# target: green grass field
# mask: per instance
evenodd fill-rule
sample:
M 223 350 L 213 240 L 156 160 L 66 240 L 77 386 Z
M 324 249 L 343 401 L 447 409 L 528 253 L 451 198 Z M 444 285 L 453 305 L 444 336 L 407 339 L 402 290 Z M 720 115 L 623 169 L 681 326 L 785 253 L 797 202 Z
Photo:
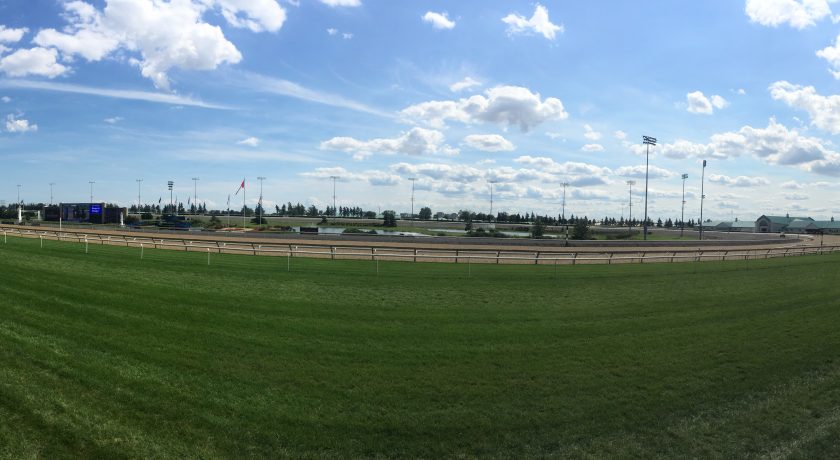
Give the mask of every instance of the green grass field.
M 141 262 L 138 249 L 84 245 L 12 238 L 0 247 L 0 458 L 108 457 L 332 457 L 484 458 L 567 457 L 837 458 L 840 454 L 840 255 L 743 262 L 562 267 L 471 265 L 437 264 L 381 263 L 378 277 L 374 262 L 293 259 L 288 273 L 285 258 L 213 255 L 208 267 L 206 254 L 146 250 Z

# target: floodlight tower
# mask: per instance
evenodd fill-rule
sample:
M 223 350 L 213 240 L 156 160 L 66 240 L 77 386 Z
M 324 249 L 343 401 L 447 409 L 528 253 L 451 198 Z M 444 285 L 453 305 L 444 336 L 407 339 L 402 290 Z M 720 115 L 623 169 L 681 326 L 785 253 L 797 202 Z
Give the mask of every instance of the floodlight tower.
M 52 207 L 54 197 L 53 190 L 54 192 L 54 187 L 55 183 L 54 182 L 50 182 L 52 183 L 49 183 L 50 187 L 50 204 Z
M 648 228 L 648 192 L 649 170 L 649 149 L 651 145 L 655 146 L 657 142 L 656 138 L 648 136 L 643 136 L 643 142 L 646 146 L 646 165 L 645 188 L 645 201 L 644 224 L 644 240 L 647 240 Z
M 339 177 L 341 176 L 330 176 L 330 178 L 333 182 L 333 200 L 334 204 L 333 208 L 334 216 L 337 215 L 336 202 L 336 181 L 341 178 Z
M 414 216 L 415 193 L 415 183 L 417 179 L 417 178 L 413 177 L 409 177 L 408 180 L 412 182 L 411 204 L 411 217 L 413 220 Z
M 494 184 L 498 183 L 499 181 L 494 179 L 488 181 L 490 188 L 490 211 L 489 215 L 491 220 L 493 217 L 493 194 Z
M 636 181 L 630 180 L 626 181 L 627 186 L 628 184 L 629 190 L 629 194 L 630 198 L 629 203 L 629 207 L 628 228 L 631 229 L 632 227 L 632 188 L 635 184 L 636 186 Z
M 686 202 L 685 197 L 685 187 L 686 179 L 688 178 L 688 174 L 682 174 L 683 185 L 682 190 L 682 200 L 681 223 L 681 238 L 683 237 L 685 224 L 684 221 L 684 211 Z
M 21 184 L 17 184 L 17 203 L 19 208 L 21 204 L 20 193 L 20 189 L 22 185 Z
M 705 169 L 707 165 L 707 161 L 703 160 L 702 166 L 701 185 L 701 197 L 700 220 L 700 231 L 699 235 L 701 241 L 703 238 L 703 207 L 705 198 L 704 189 L 704 185 Z
M 143 181 L 144 180 L 141 178 L 135 180 L 138 184 L 138 203 L 137 208 L 139 214 L 141 211 L 141 184 Z
M 260 182 L 260 194 L 258 203 L 260 212 L 259 215 L 259 224 L 260 228 L 262 226 L 263 208 L 263 181 L 267 178 L 262 176 L 258 176 L 257 178 Z
M 174 182 L 170 180 L 170 181 L 167 182 L 168 189 L 170 192 L 170 212 L 174 211 L 173 210 L 173 192 Z M 178 212 L 174 213 L 177 214 L 177 213 Z
M 565 217 L 566 197 L 566 188 L 570 185 L 567 181 L 562 183 L 563 190 L 562 211 L 561 216 L 563 221 L 565 222 Z
M 90 203 L 92 204 L 94 201 L 94 187 L 95 181 L 91 180 L 90 182 L 89 180 L 90 188 Z
M 197 201 L 197 181 L 201 180 L 200 179 L 199 177 L 193 177 L 192 180 L 194 183 L 194 191 L 193 204 L 196 208 L 197 209 L 198 208 Z

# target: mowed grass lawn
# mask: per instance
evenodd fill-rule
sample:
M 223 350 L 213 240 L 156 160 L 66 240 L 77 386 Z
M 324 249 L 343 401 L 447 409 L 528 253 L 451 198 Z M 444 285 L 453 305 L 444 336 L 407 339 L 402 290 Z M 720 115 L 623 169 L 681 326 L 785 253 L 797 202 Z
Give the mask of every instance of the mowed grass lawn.
M 382 262 L 378 277 L 374 262 L 292 259 L 292 272 L 286 272 L 286 258 L 213 255 L 209 267 L 203 254 L 147 250 L 141 262 L 138 249 L 81 245 L 14 238 L 0 245 L 0 457 L 26 458 L 97 457 L 352 457 L 465 458 L 582 457 L 750 457 L 837 458 L 840 454 L 840 256 L 817 256 L 747 262 L 558 267 L 476 265 L 468 265 Z

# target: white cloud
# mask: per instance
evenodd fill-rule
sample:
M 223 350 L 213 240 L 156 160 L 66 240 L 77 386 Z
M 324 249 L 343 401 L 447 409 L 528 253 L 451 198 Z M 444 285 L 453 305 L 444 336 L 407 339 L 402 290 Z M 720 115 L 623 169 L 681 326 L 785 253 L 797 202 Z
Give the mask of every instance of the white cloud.
M 447 155 L 456 155 L 460 152 L 455 148 L 445 144 L 445 136 L 439 131 L 415 127 L 395 138 L 379 138 L 366 141 L 362 141 L 351 137 L 336 137 L 320 143 L 321 150 L 336 150 L 353 154 L 353 158 L 357 160 L 365 159 L 374 153 L 420 155 L 442 154 Z
M 258 147 L 260 143 L 259 139 L 255 137 L 248 137 L 248 138 L 241 140 L 236 143 L 239 145 L 243 145 L 251 147 Z
M 709 181 L 713 183 L 718 183 L 730 186 L 739 187 L 752 187 L 769 185 L 770 181 L 763 177 L 756 177 L 742 176 L 732 177 L 724 175 L 712 174 L 709 177 Z
M 390 186 L 398 184 L 401 180 L 400 176 L 387 172 L 374 170 L 359 172 L 352 172 L 342 167 L 328 167 L 324 168 L 317 168 L 311 172 L 301 173 L 303 177 L 322 179 L 327 179 L 335 176 L 339 177 L 341 181 L 358 181 L 367 182 L 373 186 Z
M 555 140 L 558 139 L 562 139 L 564 143 L 567 140 L 563 139 L 563 135 L 562 133 L 554 132 L 546 132 L 545 135 L 551 139 Z
M 455 101 L 430 101 L 411 106 L 401 111 L 401 116 L 406 120 L 424 123 L 437 128 L 443 127 L 448 119 L 466 123 L 488 122 L 511 126 L 519 126 L 522 131 L 526 132 L 545 121 L 566 119 L 568 115 L 559 99 L 553 98 L 541 99 L 539 93 L 532 93 L 528 88 L 512 86 L 498 86 L 488 90 L 482 95 L 476 95 Z
M 3 96 L 0 100 L 1 101 L 4 103 L 8 103 L 11 102 L 11 98 L 7 96 Z
M 800 190 L 804 188 L 803 185 L 795 181 L 788 181 L 783 183 L 782 183 L 780 187 L 785 189 L 794 190 Z
M 809 196 L 804 194 L 798 193 L 793 193 L 784 195 L 785 200 L 796 201 L 803 201 L 808 200 L 811 198 Z
M 635 178 L 645 178 L 645 165 L 638 165 L 636 166 L 626 166 L 618 168 L 615 172 L 619 176 Z M 670 178 L 676 174 L 666 169 L 655 166 L 649 166 L 649 178 Z
M 3 25 L 0 25 L 0 43 L 15 43 L 19 42 L 28 31 L 28 28 L 8 28 Z
M 531 18 L 529 19 L 521 15 L 512 13 L 502 18 L 503 22 L 508 25 L 507 31 L 509 35 L 528 33 L 535 33 L 541 35 L 549 40 L 554 40 L 558 32 L 562 34 L 564 31 L 564 26 L 551 23 L 547 9 L 542 5 L 538 3 Z
M 448 18 L 447 12 L 440 13 L 429 11 L 427 11 L 422 18 L 423 21 L 429 23 L 436 29 L 442 29 L 449 30 L 455 27 L 456 23 Z
M 21 80 L 6 80 L 0 79 L 0 87 L 11 88 L 20 88 L 91 95 L 118 99 L 137 100 L 156 103 L 170 104 L 177 106 L 189 106 L 214 109 L 230 109 L 229 107 L 207 103 L 187 97 L 174 94 L 128 90 L 119 90 L 107 88 L 100 88 L 54 82 Z
M 835 134 L 840 134 L 840 95 L 823 96 L 818 94 L 813 86 L 804 87 L 799 85 L 795 85 L 785 81 L 774 82 L 770 87 L 771 96 L 774 100 L 779 100 L 794 108 L 806 111 L 809 115 L 812 124 L 822 130 Z
M 603 146 L 600 144 L 594 143 L 592 144 L 585 144 L 581 149 L 582 151 L 589 152 L 601 152 L 605 150 Z
M 740 88 L 735 91 L 735 93 L 738 95 L 742 96 L 746 95 L 746 91 L 742 88 Z
M 595 141 L 601 139 L 602 135 L 601 133 L 593 130 L 593 129 L 589 124 L 585 124 L 584 127 L 585 130 L 584 137 L 590 140 Z
M 353 39 L 354 35 L 353 33 L 342 33 L 342 38 L 345 40 Z
M 766 128 L 754 128 L 746 125 L 736 132 L 726 132 L 712 135 L 708 144 L 696 143 L 685 140 L 679 140 L 671 144 L 663 144 L 656 147 L 656 151 L 670 158 L 681 159 L 689 157 L 704 158 L 718 158 L 723 159 L 748 154 L 764 160 L 767 164 L 798 166 L 805 170 L 827 174 L 833 169 L 836 154 L 818 138 L 802 136 L 796 129 L 789 129 L 771 118 Z M 631 147 L 634 153 L 644 154 L 644 147 L 635 145 Z
M 465 136 L 464 142 L 466 145 L 474 149 L 489 152 L 512 151 L 516 149 L 515 145 L 501 135 L 495 134 L 486 134 L 482 135 L 476 134 Z
M 118 116 L 113 117 L 105 118 L 103 121 L 109 124 L 116 124 L 123 120 L 123 118 Z
M 37 34 L 34 41 L 39 45 L 60 51 L 64 57 L 80 56 L 90 62 L 103 59 L 119 51 L 128 57 L 128 62 L 140 68 L 142 76 L 151 79 L 157 88 L 170 89 L 169 72 L 173 69 L 200 70 L 212 70 L 224 64 L 235 64 L 241 61 L 242 55 L 232 43 L 226 39 L 220 27 L 205 23 L 202 16 L 209 9 L 217 9 L 231 26 L 246 28 L 255 32 L 279 30 L 285 20 L 285 10 L 274 0 L 186 0 L 171 2 L 136 0 L 109 0 L 103 11 L 85 2 L 77 0 L 64 3 L 65 17 L 69 25 L 62 30 L 44 29 Z
M 331 7 L 357 7 L 362 5 L 361 0 L 320 0 L 320 2 Z
M 621 130 L 615 130 L 613 134 L 614 138 L 618 140 L 623 141 L 627 139 L 627 133 Z
M 700 91 L 694 91 L 686 95 L 687 105 L 687 110 L 691 113 L 712 115 L 715 109 L 723 109 L 729 104 L 724 98 L 718 95 L 714 95 L 708 98 Z
M 18 119 L 14 114 L 9 114 L 6 118 L 6 122 L 5 126 L 7 131 L 11 133 L 19 133 L 34 132 L 38 130 L 38 126 L 35 124 L 30 124 L 29 120 L 23 119 Z
M 826 60 L 830 64 L 833 69 L 831 72 L 835 79 L 840 79 L 840 35 L 838 35 L 833 45 L 817 51 L 815 55 Z
M 58 53 L 55 50 L 37 47 L 30 49 L 19 49 L 13 53 L 0 58 L 0 71 L 12 77 L 22 77 L 30 75 L 44 76 L 49 78 L 53 78 L 66 72 L 68 68 L 57 62 Z
M 329 33 L 327 34 L 333 36 L 339 33 L 338 29 L 334 28 L 329 28 L 325 30 Z
M 463 80 L 456 82 L 449 86 L 449 89 L 453 92 L 458 92 L 477 86 L 481 86 L 481 82 L 478 81 L 468 76 L 463 79 Z
M 797 29 L 802 29 L 813 26 L 820 20 L 832 14 L 829 4 L 834 0 L 747 0 L 745 10 L 751 21 L 766 26 L 776 27 L 782 24 L 788 24 Z

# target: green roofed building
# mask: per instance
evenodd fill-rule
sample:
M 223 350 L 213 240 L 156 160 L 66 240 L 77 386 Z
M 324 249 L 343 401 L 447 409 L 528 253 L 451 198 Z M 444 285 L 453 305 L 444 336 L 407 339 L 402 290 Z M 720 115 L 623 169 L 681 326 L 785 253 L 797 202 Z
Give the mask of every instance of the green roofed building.
M 755 233 L 780 233 L 785 232 L 792 223 L 796 221 L 803 221 L 795 225 L 799 226 L 805 226 L 804 221 L 807 221 L 814 222 L 813 218 L 807 217 L 775 216 L 770 216 L 764 215 L 755 221 Z

